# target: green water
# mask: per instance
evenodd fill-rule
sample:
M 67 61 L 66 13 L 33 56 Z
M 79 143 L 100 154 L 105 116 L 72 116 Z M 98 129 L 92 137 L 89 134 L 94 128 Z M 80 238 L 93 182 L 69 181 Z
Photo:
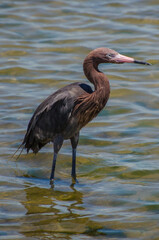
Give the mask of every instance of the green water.
M 159 120 L 159 72 L 158 68 L 159 4 L 158 0 L 146 1 L 115 0 L 102 1 L 76 0 L 43 1 L 27 0 L 0 0 L 0 7 L 0 146 L 0 239 L 25 239 L 30 240 L 41 239 L 96 240 L 100 239 L 159 240 Z M 111 86 L 111 94 L 106 108 L 90 123 L 82 130 L 77 155 L 77 174 L 79 183 L 72 186 L 70 174 L 71 170 L 71 148 L 70 143 L 66 141 L 58 157 L 54 190 L 49 186 L 49 179 L 52 160 L 52 144 L 48 145 L 39 152 L 36 156 L 31 153 L 27 155 L 25 150 L 17 161 L 10 158 L 21 142 L 25 133 L 28 122 L 38 104 L 53 92 L 67 84 L 79 81 L 84 81 L 88 83 L 83 74 L 82 65 L 83 60 L 90 50 L 104 46 L 114 49 L 125 55 L 150 62 L 152 66 L 130 64 L 118 65 L 101 65 L 101 69 L 109 77 Z

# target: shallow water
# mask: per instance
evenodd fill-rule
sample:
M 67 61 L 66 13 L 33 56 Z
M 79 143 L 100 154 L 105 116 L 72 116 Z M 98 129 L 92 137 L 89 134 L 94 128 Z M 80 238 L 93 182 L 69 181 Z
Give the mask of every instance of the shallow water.
M 70 1 L 43 1 L 1 0 L 0 5 L 0 95 L 1 115 L 0 134 L 1 141 L 0 152 L 0 239 L 72 239 L 76 240 L 87 239 L 134 239 L 155 240 L 159 239 L 159 189 L 158 185 L 159 175 L 159 120 L 159 73 L 158 69 L 159 5 L 158 0 L 146 1 L 115 0 L 103 1 L 90 1 L 86 0 Z M 66 141 L 60 152 L 57 163 L 55 187 L 50 189 L 49 180 L 50 170 L 52 162 L 52 144 L 48 145 L 35 156 L 31 153 L 27 155 L 24 151 L 19 159 L 11 159 L 12 155 L 22 141 L 28 122 L 34 110 L 40 102 L 57 89 L 70 83 L 78 81 L 87 81 L 83 75 L 82 64 L 84 58 L 90 50 L 102 46 L 112 48 L 122 53 L 140 60 L 149 61 L 153 66 L 127 64 L 121 65 L 101 65 L 100 69 L 108 75 L 111 85 L 111 95 L 106 108 L 90 123 L 82 130 L 78 149 L 77 166 L 78 184 L 72 185 L 70 176 L 71 166 L 71 150 L 70 143 Z

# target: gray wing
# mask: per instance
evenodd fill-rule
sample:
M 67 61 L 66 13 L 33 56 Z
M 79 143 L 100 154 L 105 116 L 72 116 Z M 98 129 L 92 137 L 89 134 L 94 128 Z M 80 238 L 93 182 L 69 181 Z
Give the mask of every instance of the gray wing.
M 28 125 L 27 131 L 22 144 L 26 147 L 28 152 L 30 148 L 35 152 L 38 152 L 41 147 L 52 140 L 55 135 L 63 132 L 67 125 L 72 112 L 75 106 L 76 99 L 81 95 L 85 93 L 91 93 L 93 92 L 90 86 L 86 84 L 82 83 L 73 83 L 62 88 L 57 91 L 51 95 L 41 103 L 35 111 Z

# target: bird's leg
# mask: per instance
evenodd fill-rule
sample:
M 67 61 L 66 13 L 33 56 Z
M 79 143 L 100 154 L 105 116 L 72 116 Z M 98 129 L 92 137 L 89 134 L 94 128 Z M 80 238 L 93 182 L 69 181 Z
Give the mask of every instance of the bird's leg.
M 50 184 L 52 184 L 54 180 L 54 175 L 56 163 L 57 155 L 58 154 L 54 152 L 53 160 L 52 165 L 52 167 L 50 179 Z
M 78 144 L 79 138 L 79 132 L 77 133 L 71 138 L 72 152 L 72 171 L 71 175 L 74 181 L 76 181 L 76 149 Z
M 71 175 L 75 180 L 76 178 L 76 148 L 72 148 L 72 171 Z
M 64 140 L 62 136 L 58 136 L 54 138 L 54 153 L 52 167 L 50 179 L 50 184 L 52 184 L 54 180 L 54 175 L 56 163 L 57 155 L 61 147 L 62 147 L 63 141 Z

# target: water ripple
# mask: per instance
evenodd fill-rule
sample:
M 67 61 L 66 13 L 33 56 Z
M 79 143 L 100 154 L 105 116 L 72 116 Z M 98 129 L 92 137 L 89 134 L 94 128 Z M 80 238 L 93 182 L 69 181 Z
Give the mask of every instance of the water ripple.
M 114 1 L 68 1 L 64 0 L 54 1 L 49 0 L 43 1 L 2 0 L 0 4 L 0 48 L 0 104 L 1 108 L 0 133 L 1 146 L 0 163 L 0 188 L 1 192 L 0 207 L 0 234 L 3 239 L 106 239 L 148 239 L 157 240 L 159 233 L 158 215 L 159 211 L 158 192 L 159 169 L 158 158 L 159 154 L 158 145 L 159 112 L 158 107 L 159 84 L 158 82 L 159 72 L 157 67 L 159 55 L 157 50 L 158 42 L 158 18 L 159 4 L 157 0 L 149 1 Z M 11 156 L 22 141 L 28 122 L 34 110 L 40 102 L 53 92 L 67 84 L 78 81 L 87 81 L 83 74 L 82 63 L 84 58 L 90 50 L 102 46 L 109 47 L 140 60 L 149 61 L 153 66 L 142 66 L 126 64 L 122 65 L 101 65 L 100 69 L 107 74 L 111 85 L 111 95 L 106 108 L 90 123 L 82 130 L 78 149 L 77 172 L 79 183 L 75 185 L 72 184 L 70 175 L 71 167 L 71 149 L 69 141 L 65 143 L 58 157 L 56 173 L 56 180 L 54 188 L 50 188 L 48 179 L 50 172 L 52 157 L 52 144 L 48 145 L 39 153 L 35 156 L 30 152 L 27 156 L 24 151 L 18 160 L 11 159 Z

